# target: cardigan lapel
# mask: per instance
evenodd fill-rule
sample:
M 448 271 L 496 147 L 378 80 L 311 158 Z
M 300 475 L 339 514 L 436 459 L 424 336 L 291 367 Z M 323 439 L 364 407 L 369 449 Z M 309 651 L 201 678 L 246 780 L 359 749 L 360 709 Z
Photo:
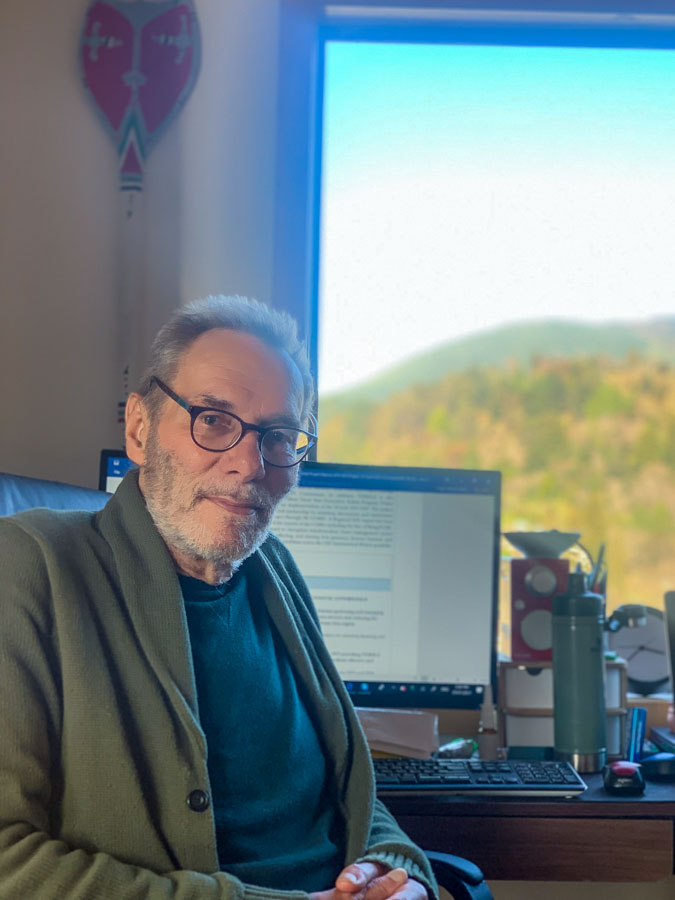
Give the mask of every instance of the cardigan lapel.
M 138 471 L 133 469 L 125 477 L 114 495 L 99 515 L 100 531 L 111 547 L 121 589 L 119 602 L 124 605 L 142 648 L 185 727 L 198 745 L 200 755 L 205 756 L 204 736 L 198 724 L 198 705 L 187 623 L 182 596 L 173 561 L 148 512 L 138 486 Z

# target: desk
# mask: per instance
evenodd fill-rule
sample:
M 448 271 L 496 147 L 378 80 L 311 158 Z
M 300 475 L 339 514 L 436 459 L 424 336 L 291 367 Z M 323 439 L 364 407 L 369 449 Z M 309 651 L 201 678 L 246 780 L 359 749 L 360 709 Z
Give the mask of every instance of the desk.
M 563 800 L 545 798 L 427 797 L 390 796 L 383 799 L 404 830 L 424 849 L 452 852 L 468 858 L 480 866 L 487 880 L 633 882 L 659 881 L 674 874 L 675 802 L 675 784 L 648 782 L 645 795 L 640 798 L 616 798 L 604 792 L 600 775 L 583 775 L 589 789 L 578 798 Z

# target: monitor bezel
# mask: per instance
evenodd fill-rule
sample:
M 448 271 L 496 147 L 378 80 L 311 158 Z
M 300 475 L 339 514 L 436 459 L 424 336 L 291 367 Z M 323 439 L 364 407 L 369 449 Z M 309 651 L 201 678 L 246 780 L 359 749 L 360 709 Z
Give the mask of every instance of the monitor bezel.
M 108 460 L 112 458 L 124 458 L 128 459 L 128 455 L 126 454 L 125 449 L 101 449 L 100 454 L 98 484 L 98 489 L 107 492 L 106 486 L 108 473 Z
M 669 656 L 671 682 L 670 689 L 675 697 L 675 591 L 667 591 L 664 595 L 664 606 L 666 637 Z

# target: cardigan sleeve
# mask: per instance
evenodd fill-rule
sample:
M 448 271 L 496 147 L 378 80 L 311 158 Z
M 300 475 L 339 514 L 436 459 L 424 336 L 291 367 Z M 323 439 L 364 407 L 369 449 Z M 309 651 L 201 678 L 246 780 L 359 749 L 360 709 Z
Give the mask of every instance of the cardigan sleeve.
M 224 873 L 207 874 L 189 870 L 158 872 L 125 862 L 107 853 L 87 851 L 58 839 L 59 752 L 62 705 L 58 657 L 49 597 L 51 573 L 35 537 L 25 527 L 11 519 L 0 519 L 0 721 L 0 900 L 53 900 L 57 897 L 67 900 L 200 900 L 307 900 L 307 893 L 274 891 L 247 885 Z
M 422 883 L 426 888 L 430 898 L 438 898 L 438 888 L 426 856 L 407 836 L 400 828 L 392 815 L 380 800 L 375 800 L 373 818 L 367 850 L 358 861 L 380 862 L 389 868 L 404 868 L 410 877 Z

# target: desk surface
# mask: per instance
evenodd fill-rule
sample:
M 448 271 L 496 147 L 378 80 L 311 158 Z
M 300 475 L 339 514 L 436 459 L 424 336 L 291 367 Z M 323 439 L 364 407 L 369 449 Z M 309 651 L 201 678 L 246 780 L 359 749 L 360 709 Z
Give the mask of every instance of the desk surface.
M 385 797 L 386 804 L 410 836 L 426 849 L 453 852 L 469 858 L 480 866 L 488 880 L 591 881 L 659 881 L 675 873 L 675 783 L 648 782 L 645 794 L 637 798 L 621 798 L 605 793 L 600 775 L 583 775 L 589 790 L 574 799 L 408 796 Z

